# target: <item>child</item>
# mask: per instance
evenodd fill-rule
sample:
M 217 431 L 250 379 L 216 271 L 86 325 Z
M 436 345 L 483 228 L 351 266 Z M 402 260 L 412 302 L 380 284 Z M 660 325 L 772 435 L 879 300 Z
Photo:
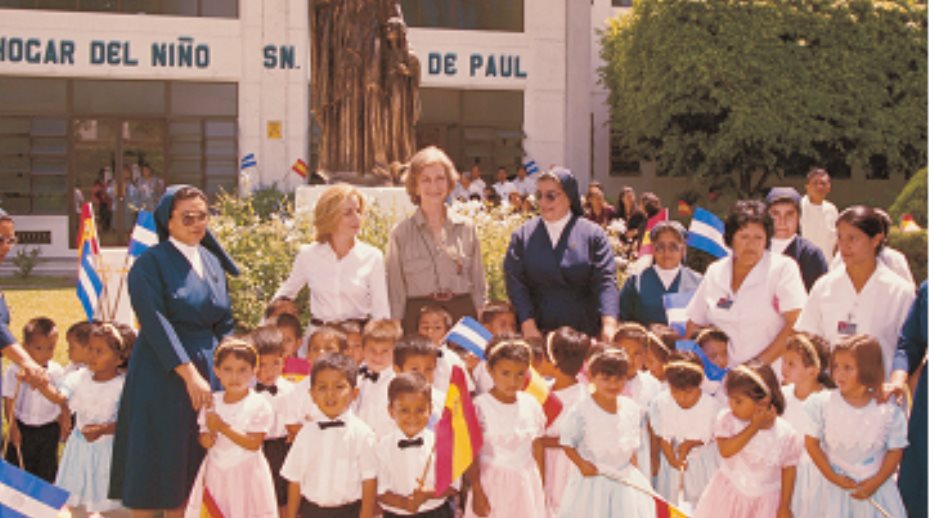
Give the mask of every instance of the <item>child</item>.
M 378 439 L 392 432 L 394 424 L 388 410 L 388 386 L 394 376 L 393 365 L 393 350 L 396 342 L 401 338 L 402 330 L 400 325 L 396 320 L 382 319 L 369 322 L 364 328 L 363 345 L 364 363 L 359 370 L 358 386 L 360 394 L 356 404 L 357 415 L 372 428 Z
M 19 369 L 15 364 L 9 366 L 5 372 L 2 387 L 4 410 L 9 421 L 10 442 L 15 446 L 20 446 L 25 470 L 51 483 L 55 480 L 58 467 L 58 443 L 61 438 L 62 426 L 60 419 L 70 420 L 70 414 L 46 398 L 42 393 L 17 379 Z M 23 344 L 26 351 L 35 362 L 45 368 L 51 381 L 56 384 L 62 379 L 63 368 L 52 360 L 58 336 L 54 321 L 45 317 L 37 317 L 27 322 L 23 329 Z M 20 460 L 16 448 L 8 448 L 5 457 L 8 463 L 19 466 Z M 14 403 L 14 394 L 18 389 L 18 393 Z
M 277 324 L 279 315 L 287 314 L 298 317 L 299 311 L 297 304 L 292 299 L 282 296 L 274 299 L 265 307 L 263 325 Z
M 497 301 L 491 301 L 481 311 L 481 324 L 495 337 L 515 336 L 517 327 L 515 311 L 509 302 Z M 472 373 L 475 383 L 476 393 L 487 393 L 493 386 L 493 381 L 489 369 L 484 366 L 485 364 L 481 361 L 473 368 Z
M 302 337 L 303 335 L 301 323 L 296 315 L 289 313 L 283 313 L 278 315 L 274 321 L 275 325 L 282 334 L 285 353 L 286 358 L 296 357 L 303 358 L 306 354 L 305 350 L 299 351 L 300 348 L 307 349 L 307 347 L 302 347 Z
M 585 384 L 580 383 L 577 377 L 590 351 L 591 341 L 588 336 L 565 325 L 548 334 L 545 340 L 544 355 L 546 360 L 540 370 L 541 374 L 553 377 L 554 383 L 551 388 L 552 392 L 562 402 L 562 411 L 545 430 L 545 436 L 541 441 L 545 449 L 544 468 L 544 487 L 548 509 L 553 514 L 558 512 L 569 476 L 574 467 L 570 460 L 564 452 L 560 442 L 561 426 L 570 410 L 579 401 L 587 397 L 588 392 Z
M 293 382 L 294 386 L 288 401 L 285 406 L 291 410 L 289 422 L 285 426 L 289 432 L 289 439 L 294 439 L 304 422 L 317 419 L 320 415 L 310 396 L 311 381 L 308 376 L 314 361 L 325 354 L 345 354 L 347 349 L 346 335 L 328 324 L 314 329 L 308 340 L 309 346 L 307 350 L 308 358 L 286 358 L 284 364 L 284 375 L 286 379 Z
M 541 468 L 543 461 L 543 450 L 538 439 L 544 434 L 545 416 L 541 406 L 532 396 L 522 391 L 531 363 L 531 352 L 527 343 L 517 338 L 492 342 L 486 349 L 486 366 L 495 384 L 489 392 L 477 396 L 474 402 L 483 434 L 483 442 L 480 454 L 467 473 L 471 485 L 464 516 L 470 518 L 483 516 L 493 518 L 546 517 L 547 513 L 541 478 Z
M 68 349 L 69 364 L 63 369 L 63 376 L 66 376 L 86 366 L 89 353 L 88 349 L 92 325 L 89 321 L 80 321 L 70 326 L 66 332 L 65 336 Z
M 200 427 L 199 443 L 208 451 L 192 487 L 185 515 L 190 518 L 200 517 L 204 493 L 209 493 L 223 516 L 228 518 L 243 517 L 277 518 L 278 514 L 274 484 L 268 463 L 262 452 L 263 441 L 274 421 L 274 411 L 264 397 L 250 389 L 258 364 L 258 357 L 255 347 L 239 339 L 227 338 L 214 351 L 214 372 L 225 390 L 213 393 L 213 407 L 201 411 L 198 419 Z
M 729 364 L 729 337 L 721 330 L 715 327 L 707 327 L 700 331 L 696 337 L 696 341 L 704 354 L 712 364 L 721 369 L 726 369 Z M 727 405 L 727 399 L 726 394 L 722 386 L 722 380 L 712 380 L 708 378 L 704 381 L 702 388 L 705 393 L 712 396 L 716 399 L 723 405 Z
M 714 431 L 721 459 L 720 466 L 701 496 L 694 513 L 694 518 L 756 518 L 791 517 L 791 498 L 794 490 L 795 470 L 802 451 L 801 438 L 787 422 L 780 417 L 786 404 L 772 366 L 754 361 L 734 368 L 726 375 L 725 384 L 730 407 L 721 411 L 716 420 Z
M 621 349 L 609 348 L 596 353 L 589 361 L 588 372 L 595 391 L 570 409 L 561 429 L 561 443 L 568 457 L 575 466 L 563 495 L 558 518 L 651 518 L 655 516 L 655 506 L 652 498 L 616 480 L 625 480 L 651 492 L 649 481 L 633 465 L 641 439 L 641 411 L 631 399 L 620 395 L 629 369 L 626 353 Z
M 405 336 L 397 342 L 393 350 L 393 368 L 396 375 L 403 373 L 418 373 L 431 385 L 439 362 L 438 352 L 429 338 L 419 334 Z M 433 428 L 434 424 L 439 420 L 445 404 L 446 390 L 443 392 L 432 385 L 430 390 L 431 408 L 429 427 Z
M 346 354 L 358 364 L 363 361 L 362 336 L 362 332 L 363 326 L 359 320 L 350 319 L 339 323 L 335 328 L 345 335 L 347 345 Z
M 308 338 L 306 346 L 306 359 L 310 367 L 318 357 L 324 354 L 347 354 L 348 344 L 346 335 L 338 329 L 330 325 L 323 325 L 315 329 Z
M 666 381 L 665 373 L 664 369 L 669 360 L 669 355 L 675 350 L 675 346 L 669 346 L 667 342 L 653 332 L 647 333 L 647 345 L 645 359 L 645 370 L 663 385 Z
M 126 365 L 136 337 L 135 332 L 127 325 L 96 322 L 87 326 L 88 342 L 84 358 L 86 366 L 65 379 L 57 390 L 51 384 L 38 388 L 48 399 L 58 405 L 66 405 L 76 413 L 76 424 L 65 446 L 55 484 L 71 493 L 66 504 L 71 507 L 84 506 L 88 514 L 106 512 L 122 507 L 120 501 L 108 499 L 112 453 L 118 406 L 124 383 L 124 375 L 121 368 Z
M 322 414 L 318 420 L 303 427 L 296 438 L 281 470 L 282 476 L 289 481 L 287 516 L 291 518 L 298 516 L 306 518 L 356 518 L 373 516 L 376 503 L 378 461 L 376 457 L 374 432 L 350 411 L 350 407 L 357 395 L 357 371 L 352 359 L 336 354 L 327 354 L 318 358 L 313 366 L 309 377 L 311 385 L 310 394 Z
M 273 420 L 269 430 L 264 439 L 262 448 L 272 473 L 277 501 L 279 507 L 280 515 L 284 515 L 287 498 L 288 483 L 281 476 L 279 472 L 289 449 L 287 425 L 294 423 L 293 410 L 290 406 L 294 384 L 282 377 L 285 352 L 283 345 L 282 334 L 276 326 L 264 326 L 252 331 L 251 339 L 259 358 L 259 364 L 254 391 L 264 397 L 273 411 Z
M 838 389 L 818 392 L 807 400 L 805 407 L 811 419 L 811 428 L 807 431 L 805 439 L 807 450 L 823 477 L 814 493 L 821 495 L 815 510 L 817 516 L 882 517 L 868 499 L 872 500 L 893 517 L 906 517 L 906 511 L 893 477 L 902 458 L 903 450 L 907 445 L 907 422 L 903 410 L 892 402 L 878 403 L 885 375 L 882 350 L 876 339 L 864 334 L 845 338 L 833 349 L 831 357 L 831 374 Z
M 390 405 L 389 409 L 397 428 L 390 434 L 381 439 L 377 450 L 378 464 L 378 500 L 382 505 L 384 518 L 408 516 L 423 518 L 453 518 L 453 512 L 446 498 L 435 498 L 434 433 L 427 427 L 432 409 L 431 384 L 417 372 L 408 372 L 397 375 L 391 382 L 388 390 Z M 430 341 L 420 336 L 430 348 Z
M 450 314 L 440 306 L 434 305 L 426 305 L 421 308 L 417 322 L 418 333 L 430 339 L 440 352 L 437 362 L 437 367 L 432 384 L 435 389 L 446 393 L 450 380 L 451 370 L 455 365 L 460 367 L 467 375 L 468 390 L 474 390 L 474 384 L 464 359 L 453 350 L 444 346 L 444 339 L 453 324 Z
M 659 438 L 661 457 L 656 489 L 669 502 L 679 502 L 679 489 L 683 490 L 684 500 L 692 506 L 696 504 L 701 494 L 717 468 L 718 460 L 714 435 L 714 425 L 721 406 L 716 400 L 702 391 L 701 386 L 705 378 L 702 363 L 693 352 L 673 352 L 664 368 L 668 389 L 662 392 L 653 402 L 649 414 L 652 429 Z
M 829 345 L 822 337 L 808 333 L 798 332 L 789 337 L 786 343 L 786 350 L 783 355 L 781 372 L 785 385 L 781 388 L 786 402 L 786 408 L 783 416 L 802 437 L 811 428 L 810 419 L 805 409 L 805 405 L 810 396 L 819 393 L 825 388 L 834 388 L 828 372 L 829 356 Z M 796 473 L 796 481 L 792 504 L 792 510 L 795 516 L 812 516 L 816 510 L 813 506 L 819 502 L 822 496 L 816 492 L 822 477 L 806 452 L 803 452 Z
M 662 391 L 662 385 L 658 380 L 644 369 L 644 361 L 649 340 L 647 331 L 639 323 L 627 322 L 622 324 L 614 337 L 614 345 L 627 352 L 628 370 L 626 374 L 626 381 L 622 394 L 632 399 L 637 405 L 642 413 L 642 438 L 639 445 L 637 466 L 646 478 L 651 480 L 658 467 L 658 451 L 652 448 L 653 442 L 647 415 L 648 410 L 652 400 Z

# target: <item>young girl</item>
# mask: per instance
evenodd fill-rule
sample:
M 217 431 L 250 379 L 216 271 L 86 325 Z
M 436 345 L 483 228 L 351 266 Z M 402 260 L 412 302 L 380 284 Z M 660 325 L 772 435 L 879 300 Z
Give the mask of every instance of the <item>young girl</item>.
M 802 451 L 801 438 L 787 422 L 779 416 L 783 411 L 785 402 L 772 366 L 756 362 L 734 367 L 726 376 L 725 385 L 730 408 L 722 410 L 716 420 L 714 431 L 721 459 L 721 465 L 702 494 L 694 513 L 694 518 L 786 518 L 792 516 L 790 508 L 795 479 L 795 469 Z
M 531 350 L 527 343 L 518 339 L 505 339 L 492 343 L 486 350 L 486 366 L 493 380 L 493 388 L 475 399 L 474 403 L 483 432 L 483 443 L 480 454 L 467 473 L 472 489 L 467 501 L 465 517 L 514 518 L 547 516 L 541 476 L 543 452 L 539 439 L 544 433 L 545 416 L 539 403 L 530 395 L 522 391 L 531 363 Z
M 193 518 L 200 517 L 203 498 L 208 493 L 224 517 L 278 518 L 278 508 L 271 470 L 261 450 L 265 435 L 273 424 L 274 414 L 270 405 L 263 396 L 250 389 L 258 364 L 258 356 L 253 346 L 238 339 L 226 339 L 215 349 L 214 372 L 225 390 L 214 393 L 212 409 L 202 410 L 199 416 L 200 433 L 199 442 L 208 451 L 192 488 L 185 516 Z
M 684 493 L 684 500 L 692 506 L 696 504 L 701 494 L 718 467 L 718 459 L 714 435 L 714 425 L 721 406 L 713 397 L 703 393 L 701 386 L 704 379 L 703 365 L 694 353 L 677 351 L 671 354 L 665 368 L 668 390 L 663 392 L 654 400 L 649 413 L 651 427 L 659 439 L 662 456 L 656 484 L 657 491 L 670 502 L 678 502 L 679 487 Z
M 786 408 L 783 416 L 802 437 L 811 428 L 810 419 L 805 409 L 806 402 L 812 395 L 820 393 L 824 388 L 833 388 L 833 384 L 827 371 L 829 360 L 829 345 L 822 337 L 808 333 L 798 332 L 789 337 L 786 343 L 786 350 L 782 357 L 783 395 L 786 401 Z M 792 510 L 795 516 L 814 516 L 816 511 L 813 506 L 820 502 L 819 483 L 823 478 L 816 468 L 807 452 L 803 452 L 797 468 L 795 490 L 793 495 Z
M 76 415 L 76 423 L 66 443 L 55 484 L 70 492 L 68 507 L 84 506 L 87 513 L 98 513 L 110 511 L 121 507 L 121 502 L 107 498 L 109 484 L 113 442 L 118 406 L 124 383 L 124 376 L 120 369 L 125 365 L 136 338 L 135 332 L 126 325 L 95 322 L 91 328 L 85 359 L 86 368 L 77 371 L 63 380 L 63 384 L 56 390 L 49 385 L 40 389 L 47 398 L 60 405 L 66 404 Z
M 836 345 L 831 355 L 831 374 L 838 388 L 820 392 L 811 396 L 804 405 L 812 421 L 805 438 L 807 450 L 824 479 L 818 485 L 816 492 L 821 496 L 814 510 L 817 516 L 878 517 L 884 516 L 873 504 L 880 506 L 891 517 L 906 517 L 906 511 L 893 478 L 907 444 L 907 420 L 901 408 L 891 402 L 879 403 L 877 399 L 881 392 L 885 374 L 882 350 L 877 339 L 863 334 L 846 338 Z
M 631 399 L 620 395 L 629 366 L 626 353 L 620 349 L 608 348 L 595 354 L 589 361 L 588 372 L 595 391 L 568 411 L 561 430 L 561 443 L 567 455 L 576 467 L 571 473 L 558 514 L 559 518 L 650 518 L 656 515 L 649 482 L 634 464 L 640 442 L 641 411 Z M 650 493 L 645 494 L 619 480 L 635 485 Z
M 707 327 L 700 331 L 697 335 L 695 340 L 703 353 L 711 364 L 719 369 L 721 374 L 729 366 L 729 337 L 721 330 L 715 327 Z M 715 379 L 707 377 L 703 383 L 702 390 L 707 394 L 712 396 L 723 405 L 727 405 L 727 399 L 725 391 L 723 389 L 723 378 Z
M 552 393 L 556 395 L 562 404 L 562 411 L 546 429 L 542 443 L 545 448 L 545 462 L 544 487 L 548 508 L 551 513 L 556 513 L 560 507 L 570 471 L 576 469 L 564 452 L 560 442 L 560 430 L 566 416 L 574 405 L 589 395 L 585 384 L 580 383 L 577 377 L 589 353 L 591 341 L 588 336 L 569 327 L 564 326 L 548 334 L 545 340 L 544 353 L 546 361 L 543 366 L 542 373 L 553 377 Z
M 628 363 L 628 371 L 625 376 L 626 380 L 622 394 L 632 399 L 640 409 L 641 419 L 642 435 L 638 453 L 638 468 L 650 481 L 657 471 L 658 465 L 658 450 L 653 448 L 653 442 L 657 447 L 657 442 L 653 441 L 653 437 L 647 417 L 648 409 L 651 403 L 662 390 L 662 385 L 653 375 L 643 369 L 649 341 L 649 334 L 644 327 L 637 323 L 627 322 L 622 324 L 614 337 L 614 345 L 622 349 L 627 353 Z

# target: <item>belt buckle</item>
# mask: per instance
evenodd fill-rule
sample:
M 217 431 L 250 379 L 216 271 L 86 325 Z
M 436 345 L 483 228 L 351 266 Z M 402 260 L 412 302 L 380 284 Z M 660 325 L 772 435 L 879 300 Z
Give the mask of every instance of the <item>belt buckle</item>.
M 454 293 L 450 291 L 446 291 L 444 292 L 437 292 L 432 294 L 431 297 L 434 300 L 440 302 L 446 302 L 452 300 L 454 296 Z

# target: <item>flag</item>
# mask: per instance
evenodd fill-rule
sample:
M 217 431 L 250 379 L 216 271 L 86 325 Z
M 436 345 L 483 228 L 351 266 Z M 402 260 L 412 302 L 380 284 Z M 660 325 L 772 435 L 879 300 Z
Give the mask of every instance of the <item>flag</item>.
M 656 512 L 656 518 L 687 518 L 687 515 L 676 507 L 658 496 L 654 496 Z
M 257 166 L 257 161 L 254 153 L 248 153 L 242 157 L 240 165 L 240 169 L 244 170 L 248 168 L 255 167 Z
M 695 353 L 702 362 L 706 377 L 712 381 L 721 381 L 725 376 L 728 370 L 715 365 L 707 356 L 697 342 L 693 340 L 678 340 L 676 343 L 676 350 Z
M 284 360 L 282 376 L 291 382 L 296 383 L 302 380 L 310 374 L 311 368 L 311 364 L 304 358 L 291 357 Z
M 100 254 L 100 248 L 92 203 L 89 202 L 82 205 L 81 213 L 79 223 L 77 247 L 80 257 L 84 248 L 85 242 L 91 242 L 92 252 L 95 256 Z
M 442 416 L 435 428 L 436 439 L 435 494 L 439 497 L 467 470 L 478 455 L 482 446 L 482 433 L 473 403 L 467 388 L 466 375 L 461 367 L 453 365 Z
M 224 518 L 223 514 L 220 510 L 216 502 L 206 486 L 203 488 L 202 502 L 200 512 L 200 518 Z
M 530 368 L 530 374 L 524 390 L 535 398 L 542 407 L 546 417 L 546 427 L 551 425 L 561 412 L 563 407 L 561 400 L 553 393 L 545 380 L 534 368 Z
M 150 247 L 158 244 L 158 236 L 153 214 L 148 211 L 139 211 L 137 218 L 136 223 L 131 234 L 128 251 L 128 255 L 133 258 L 139 257 L 142 253 Z
M 663 295 L 663 305 L 665 309 L 669 327 L 673 328 L 682 336 L 686 336 L 686 328 L 687 320 L 686 309 L 696 290 L 687 292 L 680 292 L 667 294 Z
M 924 229 L 917 224 L 910 214 L 904 214 L 901 219 L 900 226 L 900 231 L 908 233 L 918 232 Z
M 724 226 L 723 222 L 716 216 L 712 213 L 699 207 L 694 210 L 693 218 L 690 224 L 688 233 L 687 246 L 701 250 L 719 258 L 727 256 L 728 252 L 723 238 Z
M 452 327 L 442 341 L 445 342 L 450 342 L 466 350 L 475 356 L 481 359 L 485 359 L 485 348 L 493 336 L 483 325 L 471 317 L 465 316 Z
M 690 205 L 683 199 L 678 201 L 677 210 L 678 214 L 682 216 L 690 216 L 692 213 Z
M 4 461 L 0 461 L 0 516 L 21 518 L 55 518 L 67 501 L 69 496 L 68 492 L 12 465 Z
M 306 178 L 308 173 L 308 166 L 306 162 L 305 162 L 300 158 L 293 163 L 291 170 L 303 178 Z
M 639 255 L 646 255 L 652 253 L 650 234 L 651 229 L 659 222 L 668 220 L 668 212 L 667 208 L 663 208 L 646 223 L 645 229 L 639 251 Z
M 76 288 L 78 297 L 89 321 L 93 320 L 101 293 L 103 290 L 103 284 L 100 276 L 92 260 L 92 243 L 89 241 L 85 241 L 79 257 L 78 279 Z
M 536 161 L 534 159 L 528 161 L 523 164 L 527 174 L 529 175 L 533 175 L 539 172 L 540 170 L 539 166 L 538 166 Z

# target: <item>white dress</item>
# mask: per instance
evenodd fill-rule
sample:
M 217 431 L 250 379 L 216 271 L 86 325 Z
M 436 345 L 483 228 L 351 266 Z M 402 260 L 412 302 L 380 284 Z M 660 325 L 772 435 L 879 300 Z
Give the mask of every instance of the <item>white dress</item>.
M 215 444 L 208 451 L 194 482 L 185 513 L 186 518 L 199 518 L 205 486 L 225 518 L 278 518 L 278 506 L 271 471 L 261 448 L 252 452 L 241 447 L 222 434 L 218 434 Z M 224 391 L 213 394 L 213 411 L 233 429 L 240 433 L 268 433 L 274 422 L 274 413 L 271 406 L 264 397 L 250 390 L 244 398 L 233 404 L 224 402 Z M 202 432 L 207 432 L 204 409 L 198 419 Z
M 683 442 L 689 440 L 703 441 L 704 445 L 693 448 L 688 456 L 688 466 L 684 472 L 683 479 L 684 499 L 693 506 L 696 504 L 709 481 L 718 468 L 719 456 L 714 438 L 714 427 L 717 416 L 722 407 L 713 397 L 702 393 L 700 398 L 694 406 L 688 409 L 681 408 L 675 401 L 669 391 L 665 391 L 655 399 L 650 409 L 649 417 L 653 430 L 657 436 L 670 442 L 674 451 Z M 674 469 L 662 453 L 656 485 L 656 489 L 665 499 L 672 503 L 678 503 L 681 473 Z
M 573 470 L 577 470 L 576 466 L 572 463 L 561 447 L 545 449 L 545 464 L 544 487 L 548 508 L 552 517 L 558 512 L 569 476 Z M 560 438 L 561 427 L 570 411 L 576 403 L 588 397 L 587 386 L 580 383 L 576 383 L 563 389 L 552 392 L 562 402 L 562 411 L 545 430 L 545 437 Z
M 647 371 L 639 371 L 635 377 L 627 382 L 622 395 L 629 397 L 636 404 L 640 411 L 640 442 L 637 453 L 638 468 L 647 479 L 652 481 L 651 464 L 651 437 L 649 432 L 648 411 L 652 402 L 662 391 L 662 384 Z
M 606 412 L 590 397 L 585 397 L 571 409 L 562 425 L 560 444 L 574 448 L 581 457 L 596 466 L 600 475 L 585 478 L 575 465 L 571 473 L 558 514 L 559 518 L 652 518 L 656 515 L 654 499 L 640 491 L 606 476 L 625 480 L 651 493 L 651 486 L 647 478 L 631 464 L 632 457 L 639 447 L 642 412 L 632 400 L 621 395 L 617 399 L 617 410 L 615 414 Z
M 795 516 L 812 516 L 819 511 L 814 507 L 820 500 L 819 485 L 815 483 L 822 480 L 823 476 L 816 467 L 807 451 L 803 450 L 797 467 L 795 487 L 792 499 L 792 511 Z M 802 438 L 812 427 L 810 417 L 805 408 L 806 402 L 818 393 L 812 394 L 803 400 L 799 400 L 794 394 L 794 385 L 786 385 L 781 388 L 786 402 L 786 407 L 782 415 Z
M 488 518 L 545 517 L 547 513 L 541 476 L 533 455 L 533 441 L 543 435 L 545 426 L 545 416 L 541 406 L 530 394 L 519 392 L 515 403 L 508 404 L 500 402 L 489 393 L 482 394 L 475 399 L 474 403 L 483 433 L 483 443 L 479 457 L 481 469 L 480 476 L 482 486 L 491 508 Z M 475 518 L 472 505 L 473 497 L 473 491 L 468 497 L 464 517 Z
M 863 408 L 854 407 L 847 403 L 836 389 L 812 395 L 804 405 L 811 420 L 807 435 L 819 439 L 822 448 L 834 470 L 858 482 L 874 476 L 878 471 L 888 451 L 905 448 L 908 444 L 907 435 L 907 420 L 901 408 L 890 402 L 880 405 L 873 399 Z M 857 500 L 851 497 L 849 492 L 821 477 L 814 492 L 821 495 L 819 506 L 815 511 L 817 516 L 844 516 L 854 518 L 882 518 L 881 514 L 866 500 Z M 893 476 L 879 487 L 872 497 L 889 515 L 898 518 L 907 514 Z
M 104 382 L 93 381 L 93 372 L 87 369 L 80 369 L 65 378 L 59 388 L 68 398 L 69 407 L 76 415 L 76 423 L 65 445 L 55 484 L 71 493 L 68 502 L 69 507 L 84 506 L 89 513 L 110 511 L 122 507 L 121 501 L 108 499 L 114 434 L 104 435 L 89 443 L 79 431 L 87 425 L 106 424 L 116 422 L 118 407 L 125 379 L 122 374 Z

